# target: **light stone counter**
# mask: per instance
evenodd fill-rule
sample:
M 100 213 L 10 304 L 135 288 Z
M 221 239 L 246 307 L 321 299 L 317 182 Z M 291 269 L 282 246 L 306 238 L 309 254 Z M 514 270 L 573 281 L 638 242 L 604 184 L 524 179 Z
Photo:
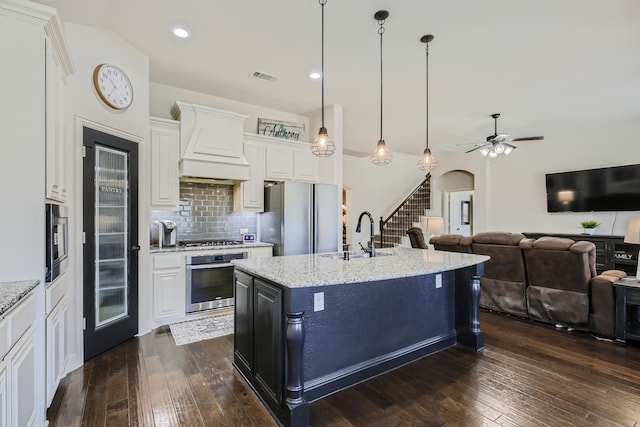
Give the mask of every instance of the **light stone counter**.
M 41 282 L 38 280 L 28 280 L 26 281 L 0 282 L 0 315 L 2 315 L 9 310 L 23 298 Z
M 236 268 L 247 273 L 259 276 L 289 288 L 297 288 L 355 283 L 423 275 L 453 270 L 482 263 L 490 259 L 488 256 L 451 252 L 405 248 L 391 248 L 387 249 L 379 249 L 377 253 L 390 254 L 369 258 L 333 259 L 322 254 L 297 255 L 266 258 L 236 260 L 232 261 Z

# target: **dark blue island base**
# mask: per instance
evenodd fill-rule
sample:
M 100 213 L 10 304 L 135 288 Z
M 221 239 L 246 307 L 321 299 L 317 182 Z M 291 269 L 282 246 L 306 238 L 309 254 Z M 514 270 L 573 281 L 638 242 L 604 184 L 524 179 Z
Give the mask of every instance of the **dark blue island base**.
M 234 364 L 279 423 L 284 426 L 305 427 L 309 425 L 309 403 L 426 356 L 457 345 L 476 351 L 484 349 L 484 338 L 478 322 L 479 277 L 482 273 L 483 263 L 459 269 L 410 277 L 337 285 L 291 288 L 265 279 L 254 273 L 248 274 L 236 265 Z

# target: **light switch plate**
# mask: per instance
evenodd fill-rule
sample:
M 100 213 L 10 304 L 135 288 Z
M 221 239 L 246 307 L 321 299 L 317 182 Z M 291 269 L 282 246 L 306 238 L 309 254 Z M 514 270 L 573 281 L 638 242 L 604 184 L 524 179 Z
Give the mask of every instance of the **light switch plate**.
M 435 279 L 435 285 L 436 289 L 441 288 L 442 286 L 442 275 L 440 274 L 436 274 Z

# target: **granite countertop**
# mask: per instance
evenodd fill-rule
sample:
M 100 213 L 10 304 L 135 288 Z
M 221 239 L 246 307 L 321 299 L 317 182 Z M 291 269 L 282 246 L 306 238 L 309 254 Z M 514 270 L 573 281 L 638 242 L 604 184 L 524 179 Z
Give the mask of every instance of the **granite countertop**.
M 149 253 L 185 252 L 200 251 L 206 251 L 204 250 L 213 251 L 233 249 L 251 248 L 266 247 L 271 247 L 274 245 L 270 243 L 258 242 L 254 242 L 252 243 L 246 243 L 234 245 L 207 246 L 185 247 L 176 246 L 174 247 L 160 248 L 156 246 L 151 246 Z
M 0 315 L 2 315 L 8 311 L 41 282 L 38 280 L 25 280 L 27 281 L 0 282 Z
M 452 252 L 403 248 L 378 249 L 379 255 L 373 258 L 352 258 L 346 261 L 341 258 L 333 259 L 324 254 L 299 255 L 252 259 L 232 260 L 235 267 L 250 274 L 254 274 L 290 288 L 294 288 L 335 285 L 422 275 L 452 270 L 485 262 L 491 258 L 483 255 L 476 255 Z

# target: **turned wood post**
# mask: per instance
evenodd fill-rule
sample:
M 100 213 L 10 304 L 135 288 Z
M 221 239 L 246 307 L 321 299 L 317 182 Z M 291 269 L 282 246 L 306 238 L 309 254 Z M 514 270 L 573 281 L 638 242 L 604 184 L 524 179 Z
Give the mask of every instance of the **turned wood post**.
M 303 350 L 304 340 L 303 317 L 303 312 L 286 313 L 287 320 L 286 339 L 288 358 L 288 370 L 286 392 L 286 403 L 289 405 L 298 405 L 304 402 L 303 363 Z
M 481 332 L 480 327 L 479 317 L 479 313 L 480 287 L 480 276 L 474 275 L 471 280 L 471 284 L 470 319 L 470 326 L 471 332 L 476 333 Z

